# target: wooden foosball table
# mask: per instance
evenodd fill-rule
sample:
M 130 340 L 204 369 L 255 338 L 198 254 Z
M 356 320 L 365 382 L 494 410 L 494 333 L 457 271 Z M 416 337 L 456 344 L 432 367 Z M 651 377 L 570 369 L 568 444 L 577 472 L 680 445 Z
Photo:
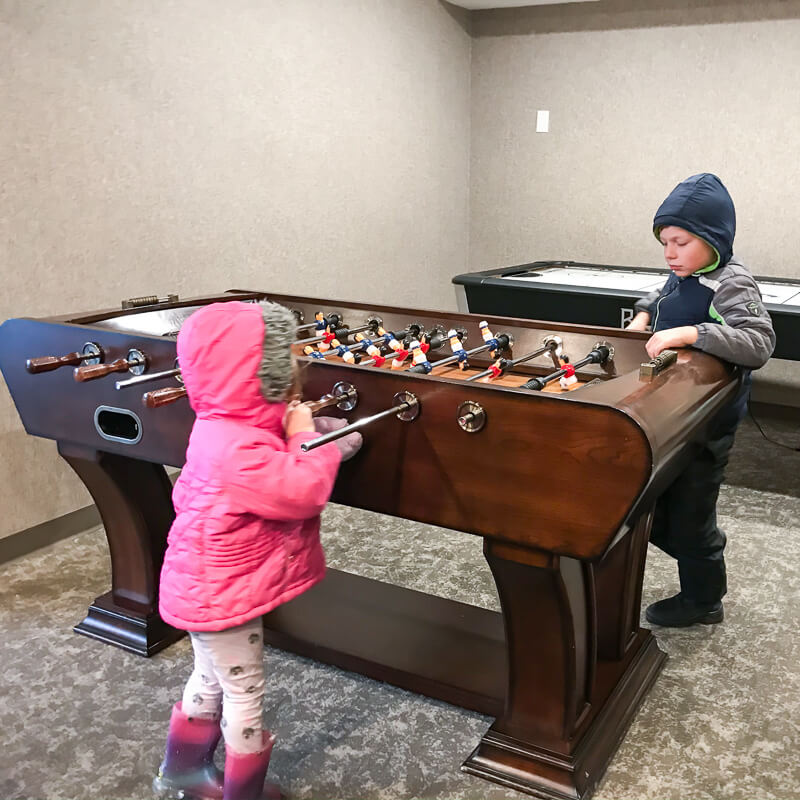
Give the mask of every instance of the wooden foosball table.
M 175 341 L 182 321 L 208 302 L 233 300 L 278 302 L 295 311 L 298 321 L 296 352 L 304 364 L 304 400 L 350 424 L 331 438 L 359 428 L 365 441 L 358 455 L 341 466 L 332 501 L 481 536 L 503 611 L 498 613 L 334 570 L 316 587 L 263 618 L 268 643 L 494 717 L 495 721 L 462 765 L 466 772 L 545 798 L 584 798 L 592 792 L 665 660 L 651 633 L 639 625 L 643 573 L 654 500 L 689 457 L 717 412 L 737 390 L 738 371 L 700 351 L 684 350 L 649 361 L 644 346 L 647 334 L 568 324 L 390 307 L 235 290 L 219 296 L 187 300 L 147 298 L 122 304 L 125 308 L 45 319 L 10 319 L 0 327 L 0 366 L 28 434 L 57 440 L 58 451 L 86 485 L 101 512 L 111 555 L 111 590 L 94 601 L 76 631 L 142 655 L 153 654 L 183 635 L 162 622 L 157 613 L 158 576 L 173 514 L 171 484 L 163 465 L 181 466 L 194 417 L 180 383 Z

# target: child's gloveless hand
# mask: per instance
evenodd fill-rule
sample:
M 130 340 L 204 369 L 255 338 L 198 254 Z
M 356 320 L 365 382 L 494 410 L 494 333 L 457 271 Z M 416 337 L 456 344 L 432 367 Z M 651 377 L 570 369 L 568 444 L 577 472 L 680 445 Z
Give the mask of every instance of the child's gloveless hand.
M 678 347 L 686 347 L 690 346 L 696 342 L 698 337 L 698 331 L 697 326 L 683 326 L 679 327 L 667 329 L 656 333 L 646 342 L 645 347 L 650 358 L 654 358 L 660 354 L 663 350 Z
M 284 418 L 284 429 L 287 439 L 298 433 L 315 432 L 314 422 L 310 408 L 299 401 L 292 401 L 287 405 L 287 409 Z

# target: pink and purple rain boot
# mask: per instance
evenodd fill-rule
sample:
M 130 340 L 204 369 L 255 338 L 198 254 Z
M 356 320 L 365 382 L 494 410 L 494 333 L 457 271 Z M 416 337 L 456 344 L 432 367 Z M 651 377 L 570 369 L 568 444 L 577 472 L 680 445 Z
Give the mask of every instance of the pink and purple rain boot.
M 188 716 L 182 712 L 182 705 L 180 701 L 172 708 L 165 757 L 153 782 L 153 790 L 160 798 L 173 798 L 177 800 L 222 800 L 224 792 L 222 772 L 216 768 L 213 762 L 213 755 L 221 736 L 220 721 L 215 719 Z
M 224 800 L 278 800 L 283 796 L 276 784 L 269 782 L 265 785 L 265 778 L 276 736 L 266 731 L 262 731 L 262 750 L 257 753 L 244 754 L 235 752 L 227 744 L 224 777 Z

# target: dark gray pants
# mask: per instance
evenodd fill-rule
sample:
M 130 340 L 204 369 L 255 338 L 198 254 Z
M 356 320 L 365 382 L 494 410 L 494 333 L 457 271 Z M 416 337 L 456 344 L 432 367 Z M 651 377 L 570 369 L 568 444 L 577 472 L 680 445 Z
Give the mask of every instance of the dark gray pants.
M 677 560 L 681 590 L 686 597 L 699 603 L 710 604 L 720 601 L 727 591 L 726 570 L 723 553 L 726 542 L 725 534 L 717 527 L 716 508 L 718 496 L 729 454 L 734 441 L 736 425 L 708 440 L 700 452 L 675 479 L 657 501 L 650 539 L 652 543 Z

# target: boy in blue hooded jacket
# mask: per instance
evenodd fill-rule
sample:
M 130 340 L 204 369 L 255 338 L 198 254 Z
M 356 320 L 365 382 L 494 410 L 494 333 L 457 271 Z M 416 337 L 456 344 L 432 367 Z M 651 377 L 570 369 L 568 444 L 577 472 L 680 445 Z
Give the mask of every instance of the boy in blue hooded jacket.
M 736 428 L 746 412 L 751 370 L 765 365 L 775 346 L 775 334 L 757 285 L 748 269 L 734 258 L 735 210 L 730 194 L 717 176 L 705 172 L 680 182 L 657 210 L 652 227 L 663 248 L 671 274 L 663 288 L 638 301 L 629 329 L 654 331 L 645 346 L 651 359 L 667 348 L 693 347 L 742 367 L 743 379 L 739 392 L 715 419 L 702 450 L 676 478 L 657 501 L 650 541 L 678 561 L 680 593 L 652 604 L 646 609 L 646 619 L 656 625 L 675 627 L 723 621 L 722 599 L 727 589 L 724 549 L 727 539 L 716 523 L 716 503 Z

